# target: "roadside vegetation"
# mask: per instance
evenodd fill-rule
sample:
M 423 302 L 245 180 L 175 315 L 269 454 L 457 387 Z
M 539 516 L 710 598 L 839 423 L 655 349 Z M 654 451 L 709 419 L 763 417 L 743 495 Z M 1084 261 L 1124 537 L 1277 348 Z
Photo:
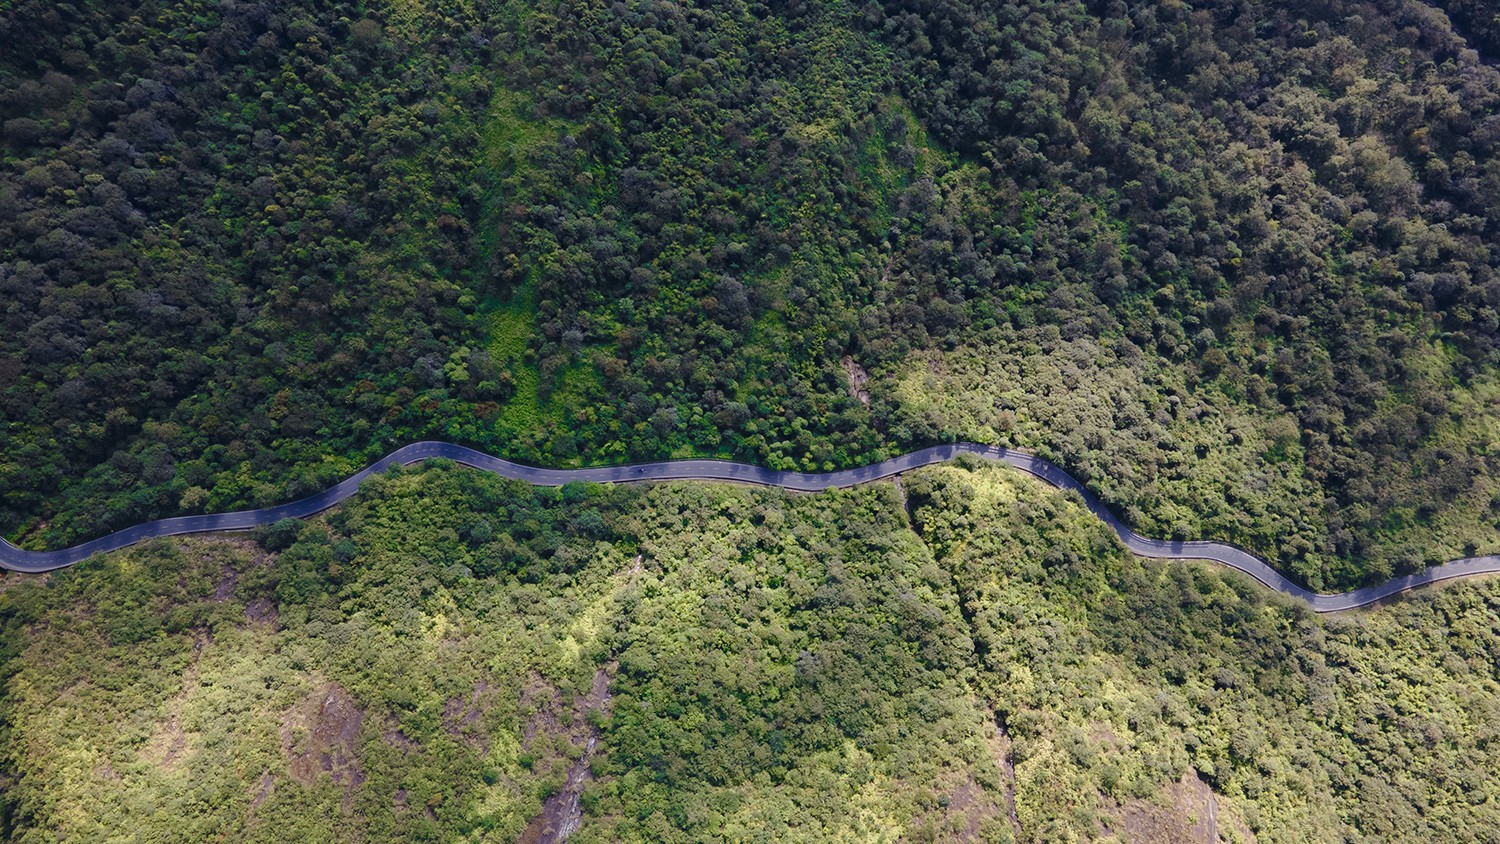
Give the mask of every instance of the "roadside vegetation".
M 1030 447 L 1077 475 L 1143 534 L 1242 544 L 1314 590 L 1344 590 L 1456 556 L 1500 551 L 1500 76 L 1500 27 L 1484 0 L 1116 1 L 728 0 L 368 0 L 14 0 L 0 15 L 0 532 L 27 548 L 58 547 L 154 517 L 269 505 L 320 490 L 406 442 L 438 437 L 531 463 L 565 467 L 707 455 L 817 472 L 957 439 Z M 1232 572 L 1132 558 L 1076 501 L 1000 467 L 953 464 L 846 491 L 807 495 L 712 484 L 534 487 L 436 462 L 379 476 L 337 510 L 239 535 L 155 541 L 44 576 L 0 575 L 0 838 L 9 841 L 536 841 L 578 823 L 569 841 L 1493 841 L 1500 821 L 1500 584 L 1487 578 L 1426 590 L 1366 611 L 1322 618 Z
M 709 484 L 537 489 L 435 462 L 423 471 L 393 471 L 323 518 L 230 536 L 156 542 L 49 575 L 1 578 L 0 836 L 19 842 L 147 837 L 161 841 L 515 841 L 562 814 L 576 792 L 580 826 L 570 841 L 943 840 L 1046 842 L 1069 840 L 1179 841 L 1216 832 L 1227 842 L 1483 840 L 1497 825 L 1500 588 L 1490 579 L 1435 588 L 1375 609 L 1322 619 L 1237 575 L 1195 565 L 1145 563 L 1129 555 L 1072 499 L 997 466 L 942 466 L 855 490 L 809 495 Z
M 1147 533 L 1210 536 L 1248 546 L 1315 589 L 1349 588 L 1471 550 L 1495 551 L 1497 410 L 1500 75 L 1470 48 L 1490 52 L 1494 29 L 1472 3 L 1450 0 L 1452 17 L 1419 0 L 1334 0 L 1313 4 L 1196 4 L 732 1 L 707 7 L 655 2 L 213 3 L 185 0 L 78 5 L 27 0 L 1 15 L 0 203 L 0 522 L 10 537 L 35 547 L 60 545 L 154 516 L 266 504 L 311 491 L 405 441 L 438 436 L 531 462 L 572 465 L 707 454 L 802 471 L 853 465 L 936 441 L 964 438 L 1026 444 L 1062 461 Z M 1025 390 L 995 388 L 1018 372 Z

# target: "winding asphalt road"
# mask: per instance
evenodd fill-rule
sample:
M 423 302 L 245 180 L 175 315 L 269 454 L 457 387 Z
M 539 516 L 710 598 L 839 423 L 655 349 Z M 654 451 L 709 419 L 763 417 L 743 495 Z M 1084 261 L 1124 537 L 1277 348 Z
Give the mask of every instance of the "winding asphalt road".
M 850 487 L 967 455 L 1007 464 L 1060 489 L 1077 492 L 1090 511 L 1106 523 L 1130 551 L 1143 557 L 1174 560 L 1209 560 L 1243 572 L 1265 585 L 1303 600 L 1319 613 L 1351 609 L 1424 585 L 1460 577 L 1500 572 L 1500 555 L 1463 558 L 1414 574 L 1340 594 L 1316 594 L 1290 581 L 1260 559 L 1234 546 L 1210 541 L 1171 541 L 1151 539 L 1136 534 L 1078 481 L 1047 460 L 1019 450 L 967 443 L 930 447 L 867 466 L 822 474 L 775 471 L 752 465 L 716 460 L 685 460 L 612 467 L 567 470 L 536 468 L 507 461 L 469 448 L 445 442 L 418 442 L 401 448 L 340 483 L 313 496 L 271 508 L 165 519 L 136 525 L 66 549 L 44 552 L 21 550 L 0 537 L 0 569 L 36 573 L 67 567 L 96 554 L 116 550 L 153 537 L 217 531 L 244 530 L 286 519 L 310 517 L 352 496 L 365 479 L 394 465 L 405 465 L 431 458 L 446 458 L 467 466 L 541 486 L 558 486 L 573 481 L 609 483 L 672 480 L 724 481 L 773 486 L 804 492 Z

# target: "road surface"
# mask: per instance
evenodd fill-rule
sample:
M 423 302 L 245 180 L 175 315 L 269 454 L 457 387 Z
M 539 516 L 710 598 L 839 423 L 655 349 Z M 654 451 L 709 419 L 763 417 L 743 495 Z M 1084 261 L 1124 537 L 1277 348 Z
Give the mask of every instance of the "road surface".
M 39 552 L 19 549 L 0 537 L 0 569 L 36 573 L 67 567 L 96 554 L 117 550 L 149 538 L 215 531 L 244 530 L 286 519 L 310 517 L 352 496 L 365 479 L 394 465 L 405 465 L 431 458 L 445 458 L 467 466 L 541 486 L 558 486 L 573 481 L 608 483 L 642 481 L 683 480 L 725 481 L 763 485 L 805 492 L 850 487 L 967 455 L 1010 465 L 1057 488 L 1078 493 L 1090 511 L 1107 524 L 1129 550 L 1143 557 L 1172 560 L 1207 560 L 1241 571 L 1267 586 L 1302 600 L 1318 613 L 1353 609 L 1420 586 L 1451 579 L 1500 571 L 1500 555 L 1463 558 L 1413 574 L 1341 594 L 1316 594 L 1285 578 L 1260 559 L 1234 546 L 1210 541 L 1172 541 L 1149 539 L 1133 532 L 1093 494 L 1063 470 L 1044 459 L 1020 450 L 966 443 L 930 447 L 859 468 L 816 474 L 776 471 L 757 466 L 718 460 L 685 460 L 623 466 L 566 470 L 538 468 L 511 462 L 447 442 L 418 442 L 401 448 L 340 483 L 311 497 L 266 509 L 170 518 L 137 525 L 67 549 Z

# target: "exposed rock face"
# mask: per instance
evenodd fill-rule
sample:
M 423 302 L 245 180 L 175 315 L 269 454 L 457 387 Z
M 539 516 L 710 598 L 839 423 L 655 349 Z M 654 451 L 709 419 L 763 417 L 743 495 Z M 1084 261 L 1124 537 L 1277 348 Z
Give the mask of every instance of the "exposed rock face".
M 845 355 L 841 361 L 847 377 L 850 395 L 860 401 L 864 405 L 868 407 L 871 403 L 870 393 L 864 388 L 869 380 L 868 372 L 862 367 L 851 356 Z
M 542 810 L 530 823 L 519 839 L 520 844 L 559 844 L 566 841 L 579 827 L 582 817 L 580 798 L 584 788 L 591 779 L 589 764 L 597 745 L 600 731 L 589 724 L 589 712 L 608 714 L 611 704 L 609 679 L 613 664 L 597 670 L 589 692 L 573 700 L 570 722 L 565 727 L 558 715 L 560 702 L 555 691 L 548 686 L 534 683 L 523 697 L 523 704 L 529 702 L 538 708 L 526 726 L 525 745 L 529 752 L 555 746 L 559 738 L 570 742 L 581 751 L 569 765 L 564 786 L 544 801 Z

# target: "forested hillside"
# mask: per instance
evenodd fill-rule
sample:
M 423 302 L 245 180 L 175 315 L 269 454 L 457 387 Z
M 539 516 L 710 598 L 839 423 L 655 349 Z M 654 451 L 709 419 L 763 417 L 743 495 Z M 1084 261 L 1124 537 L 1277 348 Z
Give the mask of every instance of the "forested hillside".
M 255 537 L 160 541 L 50 575 L 0 578 L 0 837 L 17 842 L 111 840 L 122 833 L 155 841 L 535 841 L 577 813 L 572 842 L 775 841 L 1491 841 L 1500 822 L 1495 770 L 1500 766 L 1500 587 L 1494 579 L 1443 586 L 1378 609 L 1321 619 L 1235 575 L 1200 566 L 1147 564 L 1130 555 L 1076 502 L 1006 468 L 947 466 L 845 492 L 802 495 L 707 484 L 541 490 L 448 465 L 384 475 L 326 518 L 265 529 Z
M 437 436 L 556 466 L 711 453 L 806 470 L 859 463 L 931 441 L 965 438 L 1033 447 L 1069 467 L 1147 534 L 1222 538 L 1250 547 L 1316 589 L 1339 589 L 1496 544 L 1497 353 L 1500 87 L 1485 4 L 1407 0 L 1130 4 L 1103 2 L 655 2 L 217 3 L 152 0 L 143 4 L 20 2 L 0 16 L 0 233 L 0 455 L 0 519 L 13 540 L 51 547 L 153 516 L 269 503 L 312 490 L 409 439 Z
M 470 328 L 462 309 L 471 209 L 480 203 L 469 182 L 491 89 L 482 16 L 454 7 L 437 14 L 366 19 L 353 4 L 109 3 L 84 6 L 29 1 L 0 13 L 5 169 L 0 191 L 0 282 L 6 301 L 0 358 L 5 423 L 0 470 L 9 522 L 60 510 L 57 540 L 120 526 L 152 513 L 216 509 L 320 488 L 393 430 L 375 430 L 389 411 L 416 412 L 397 391 L 413 371 L 436 372 Z

